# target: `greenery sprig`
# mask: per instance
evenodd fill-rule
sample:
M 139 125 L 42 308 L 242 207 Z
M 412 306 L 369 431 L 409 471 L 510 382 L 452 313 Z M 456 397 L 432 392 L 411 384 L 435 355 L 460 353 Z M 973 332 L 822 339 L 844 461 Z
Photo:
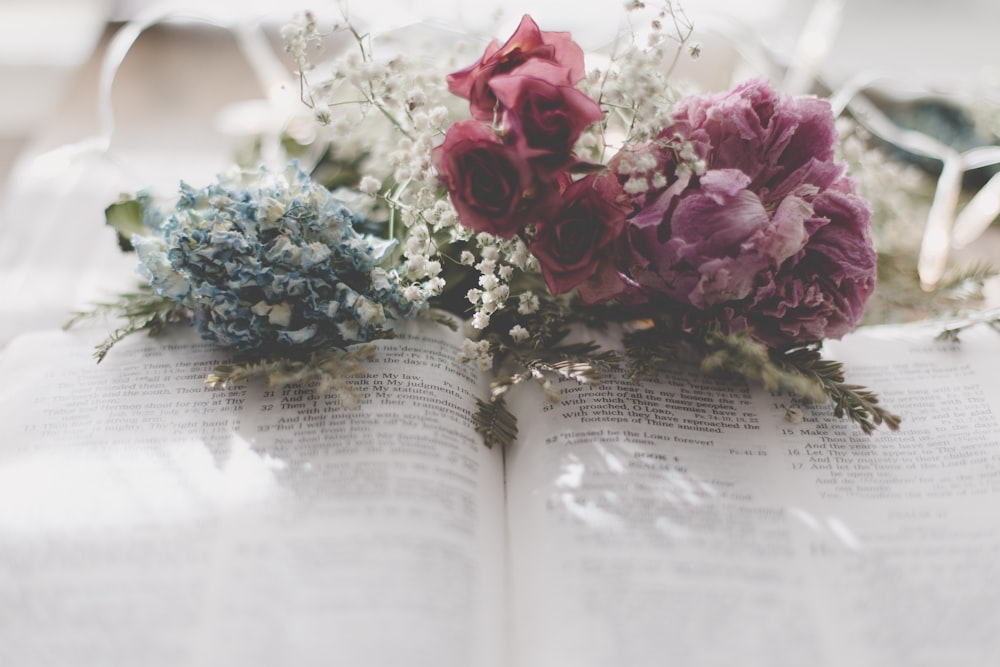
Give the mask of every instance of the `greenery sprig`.
M 559 390 L 552 383 L 553 379 L 571 380 L 586 385 L 594 385 L 599 383 L 607 370 L 616 366 L 621 362 L 621 355 L 614 351 L 602 350 L 592 342 L 565 344 L 549 348 L 518 350 L 509 350 L 490 385 L 490 401 L 479 401 L 475 420 L 477 429 L 488 446 L 495 444 L 506 446 L 512 444 L 517 432 L 517 419 L 507 408 L 504 399 L 508 391 L 517 385 L 533 380 L 539 384 L 549 400 L 559 402 Z
M 949 322 L 938 335 L 936 340 L 954 342 L 960 342 L 960 334 L 973 327 L 981 324 L 985 324 L 1000 333 L 1000 308 L 992 309 L 972 314 L 962 318 Z
M 192 315 L 191 311 L 174 300 L 158 295 L 147 285 L 140 285 L 136 291 L 123 293 L 113 301 L 97 303 L 90 310 L 73 312 L 70 320 L 64 325 L 64 329 L 68 329 L 87 319 L 103 317 L 119 317 L 125 319 L 125 324 L 112 332 L 106 339 L 96 346 L 94 355 L 98 362 L 103 360 L 115 344 L 132 334 L 145 330 L 151 335 L 158 335 L 167 325 L 190 322 Z
M 485 445 L 490 448 L 496 445 L 503 447 L 510 446 L 514 441 L 518 432 L 516 417 L 510 412 L 502 398 L 488 401 L 477 398 L 477 410 L 474 416 L 475 429 L 482 437 Z
M 931 292 L 921 287 L 917 273 L 915 255 L 897 255 L 887 251 L 879 254 L 879 286 L 866 312 L 864 324 L 879 324 L 949 317 L 965 312 L 974 312 L 982 307 L 986 300 L 984 291 L 987 282 L 1000 276 L 1000 269 L 986 261 L 974 261 L 964 265 L 952 268 Z
M 874 392 L 860 385 L 846 383 L 842 362 L 822 358 L 819 345 L 795 348 L 779 354 L 779 363 L 809 379 L 816 381 L 834 406 L 834 416 L 847 419 L 857 424 L 866 435 L 870 435 L 879 425 L 884 424 L 892 431 L 897 431 L 902 419 L 879 404 L 879 400 Z
M 491 383 L 491 399 L 495 400 L 501 398 L 514 386 L 529 380 L 534 380 L 540 383 L 547 396 L 553 400 L 558 400 L 559 396 L 558 392 L 550 382 L 553 377 L 590 385 L 599 383 L 605 370 L 620 363 L 620 357 L 615 351 L 601 351 L 595 343 L 579 343 L 559 346 L 546 350 L 540 350 L 527 357 L 517 354 L 512 354 L 504 365 L 519 367 L 523 370 L 507 374 L 498 374 Z
M 625 335 L 623 341 L 626 360 L 626 373 L 629 380 L 636 384 L 647 379 L 654 379 L 680 360 L 682 344 L 677 338 L 663 336 L 659 328 L 655 326 L 644 326 Z
M 256 378 L 262 378 L 271 387 L 281 387 L 289 385 L 314 386 L 317 394 L 326 395 L 335 392 L 348 407 L 358 406 L 360 398 L 348 379 L 365 375 L 365 363 L 375 358 L 376 348 L 371 344 L 362 344 L 344 350 L 338 349 L 314 353 L 301 360 L 285 358 L 246 361 L 216 366 L 204 382 L 212 388 L 224 388 Z
M 810 344 L 782 350 L 770 349 L 744 332 L 725 334 L 715 328 L 699 338 L 685 336 L 676 332 L 665 332 L 666 323 L 659 324 L 626 334 L 625 341 L 629 378 L 637 382 L 668 371 L 684 358 L 697 359 L 701 371 L 739 376 L 772 392 L 788 392 L 806 402 L 830 401 L 836 418 L 845 418 L 858 425 L 865 434 L 870 434 L 882 423 L 891 430 L 897 430 L 902 419 L 880 405 L 876 393 L 859 385 L 846 383 L 842 363 L 821 357 L 821 344 Z

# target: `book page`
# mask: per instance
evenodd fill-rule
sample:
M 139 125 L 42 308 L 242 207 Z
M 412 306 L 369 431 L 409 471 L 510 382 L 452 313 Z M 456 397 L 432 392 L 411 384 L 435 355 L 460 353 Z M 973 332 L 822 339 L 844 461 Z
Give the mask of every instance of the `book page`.
M 833 418 L 831 405 L 803 406 L 802 419 L 786 419 L 789 398 L 681 368 L 657 382 L 635 385 L 615 375 L 595 390 L 563 382 L 561 404 L 548 404 L 532 391 L 513 395 L 512 407 L 520 416 L 521 435 L 507 459 L 513 590 L 512 619 L 519 667 L 554 665 L 849 665 L 856 667 L 993 664 L 1000 649 L 1000 337 L 993 331 L 970 332 L 961 344 L 937 343 L 928 328 L 887 328 L 858 333 L 829 348 L 846 366 L 848 380 L 875 389 L 885 405 L 905 418 L 898 433 L 882 429 L 869 437 L 853 424 Z
M 56 332 L 19 338 L 0 357 L 2 421 L 0 431 L 0 664 L 89 666 L 286 665 L 503 665 L 503 480 L 501 452 L 485 448 L 471 423 L 475 397 L 486 390 L 478 370 L 457 360 L 459 335 L 430 324 L 395 340 L 378 342 L 378 355 L 365 376 L 350 379 L 363 408 L 346 407 L 336 395 L 320 396 L 307 386 L 270 389 L 261 382 L 214 391 L 202 379 L 224 356 L 189 329 L 154 339 L 138 334 L 119 344 L 99 366 L 90 355 L 105 331 Z

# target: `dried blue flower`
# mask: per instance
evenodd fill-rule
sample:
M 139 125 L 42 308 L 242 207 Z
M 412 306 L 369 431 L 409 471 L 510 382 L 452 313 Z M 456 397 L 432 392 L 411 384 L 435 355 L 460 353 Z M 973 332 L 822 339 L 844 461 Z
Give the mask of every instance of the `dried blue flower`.
M 382 337 L 387 319 L 412 315 L 426 304 L 406 298 L 397 272 L 383 267 L 395 243 L 357 233 L 355 226 L 366 222 L 294 164 L 281 174 L 265 170 L 235 178 L 221 176 L 218 182 L 199 190 L 183 183 L 173 211 L 158 211 L 147 196 L 136 198 L 144 207 L 143 221 L 153 234 L 131 238 L 140 259 L 140 270 L 157 294 L 177 301 L 194 312 L 194 321 L 204 337 L 243 352 L 296 356 L 324 348 L 341 347 Z

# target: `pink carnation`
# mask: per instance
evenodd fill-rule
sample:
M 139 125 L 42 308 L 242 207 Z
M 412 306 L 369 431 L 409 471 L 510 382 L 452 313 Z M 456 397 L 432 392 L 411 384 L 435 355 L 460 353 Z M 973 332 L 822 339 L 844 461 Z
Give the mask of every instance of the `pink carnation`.
M 765 82 L 757 80 L 742 84 L 730 92 L 686 99 L 678 108 L 673 124 L 660 132 L 655 142 L 633 149 L 653 157 L 666 185 L 634 196 L 623 269 L 638 289 L 637 299 L 677 303 L 687 325 L 695 328 L 715 320 L 730 330 L 750 329 L 757 338 L 773 346 L 840 336 L 854 328 L 875 285 L 875 253 L 870 237 L 870 212 L 866 202 L 854 192 L 853 182 L 844 176 L 844 166 L 833 159 L 837 137 L 829 104 L 813 97 L 782 98 Z M 698 174 L 675 157 L 683 144 L 689 143 L 706 168 Z M 612 165 L 632 158 L 622 153 Z
M 835 187 L 818 195 L 813 203 L 816 214 L 829 221 L 813 233 L 803 252 L 779 271 L 768 274 L 772 280 L 760 286 L 746 315 L 747 323 L 761 340 L 776 344 L 788 341 L 812 341 L 827 338 L 839 338 L 853 330 L 863 314 L 865 304 L 875 287 L 876 257 L 869 236 L 870 216 L 866 202 L 855 195 L 850 180 L 840 179 Z

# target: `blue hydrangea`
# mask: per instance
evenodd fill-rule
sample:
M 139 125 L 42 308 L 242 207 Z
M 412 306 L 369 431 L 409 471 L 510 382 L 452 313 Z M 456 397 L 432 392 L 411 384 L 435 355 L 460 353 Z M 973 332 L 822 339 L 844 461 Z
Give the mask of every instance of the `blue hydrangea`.
M 294 165 L 281 174 L 265 170 L 240 178 L 220 177 L 218 182 L 199 190 L 182 183 L 174 210 L 162 211 L 154 207 L 148 196 L 137 197 L 144 208 L 144 223 L 154 233 L 132 239 L 140 260 L 140 271 L 158 294 L 176 300 L 193 310 L 194 320 L 204 337 L 244 352 L 291 354 L 367 341 L 380 336 L 387 319 L 412 315 L 425 304 L 406 299 L 398 274 L 381 266 L 391 253 L 394 242 L 361 234 L 354 228 L 365 221 Z

